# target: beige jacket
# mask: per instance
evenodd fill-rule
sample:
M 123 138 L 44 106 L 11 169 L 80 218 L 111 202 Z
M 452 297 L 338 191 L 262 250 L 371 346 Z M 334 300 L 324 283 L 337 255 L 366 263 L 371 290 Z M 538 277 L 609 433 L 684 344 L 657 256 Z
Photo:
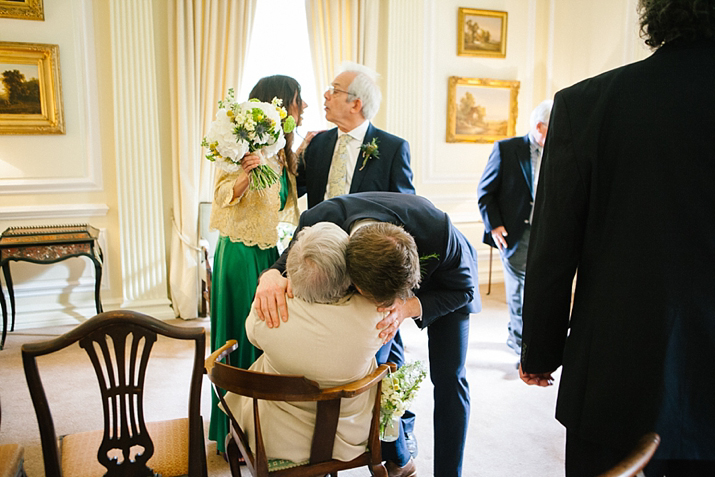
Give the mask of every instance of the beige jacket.
M 284 209 L 280 212 L 280 181 L 261 191 L 254 191 L 247 189 L 242 196 L 232 201 L 234 183 L 245 172 L 240 167 L 237 172 L 229 173 L 222 170 L 217 170 L 213 201 L 210 219 L 210 228 L 219 231 L 222 236 L 228 236 L 232 242 L 240 242 L 248 246 L 258 246 L 262 249 L 267 249 L 276 245 L 278 241 L 277 225 L 280 221 L 298 225 L 299 213 L 297 205 L 296 177 L 288 173 L 290 188 Z M 277 154 L 266 161 L 278 174 L 282 173 L 282 165 Z
M 376 369 L 375 355 L 382 345 L 376 325 L 387 314 L 377 312 L 375 304 L 358 294 L 351 294 L 334 304 L 308 303 L 297 298 L 288 298 L 287 303 L 290 319 L 276 328 L 269 328 L 257 317 L 253 306 L 245 324 L 247 335 L 250 341 L 264 352 L 249 369 L 265 373 L 299 375 L 318 382 L 321 388 L 342 385 L 360 379 Z M 316 403 L 259 401 L 263 436 L 268 458 L 303 462 L 309 458 L 316 413 Z M 353 459 L 365 451 L 370 425 L 376 389 L 342 401 L 332 458 L 346 461 Z M 255 450 L 255 435 L 253 429 L 252 400 L 227 392 L 226 401 Z

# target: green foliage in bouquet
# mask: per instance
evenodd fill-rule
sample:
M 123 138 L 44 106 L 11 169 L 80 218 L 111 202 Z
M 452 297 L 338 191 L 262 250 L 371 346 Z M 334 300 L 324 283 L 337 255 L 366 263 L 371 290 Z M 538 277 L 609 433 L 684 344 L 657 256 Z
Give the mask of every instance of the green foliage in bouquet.
M 285 134 L 292 132 L 296 125 L 294 118 L 287 113 L 280 98 L 274 98 L 269 104 L 254 98 L 240 104 L 235 101 L 234 89 L 229 89 L 226 98 L 218 102 L 219 109 L 207 135 L 200 144 L 210 152 L 205 157 L 222 169 L 231 172 L 237 171 L 244 154 L 255 153 L 265 159 L 278 153 L 285 145 Z M 249 186 L 251 190 L 260 191 L 279 181 L 279 175 L 267 164 L 263 163 L 251 171 Z
M 410 363 L 406 364 L 393 373 L 389 373 L 382 381 L 381 410 L 380 421 L 380 433 L 383 434 L 386 426 L 392 419 L 401 417 L 415 398 L 420 385 L 426 376 L 426 370 L 424 364 L 420 361 Z

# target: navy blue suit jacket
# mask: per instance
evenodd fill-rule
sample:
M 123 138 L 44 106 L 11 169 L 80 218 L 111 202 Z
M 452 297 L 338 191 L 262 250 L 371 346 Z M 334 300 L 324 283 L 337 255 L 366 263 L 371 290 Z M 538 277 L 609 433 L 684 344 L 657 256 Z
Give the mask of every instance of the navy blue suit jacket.
M 531 153 L 529 135 L 499 141 L 495 144 L 484 171 L 478 187 L 478 202 L 485 228 L 483 242 L 491 246 L 496 247 L 490 232 L 500 226 L 504 226 L 509 234 L 505 237 L 508 247 L 504 253 L 508 257 L 513 254 L 529 222 L 533 203 Z
M 363 158 L 360 152 L 354 171 L 349 193 L 372 191 L 388 191 L 415 194 L 412 178 L 409 144 L 405 140 L 381 130 L 369 124 L 362 144 L 366 144 L 377 138 L 379 158 L 370 158 L 362 169 Z M 312 207 L 324 200 L 330 167 L 338 135 L 337 127 L 333 129 L 317 134 L 311 141 L 298 168 L 297 184 L 299 196 L 308 193 L 308 208 Z
M 473 313 L 481 311 L 481 302 L 478 287 L 476 252 L 466 238 L 452 224 L 447 214 L 438 209 L 426 199 L 416 195 L 387 192 L 365 192 L 335 197 L 303 212 L 296 233 L 304 227 L 323 221 L 335 223 L 349 233 L 352 224 L 359 220 L 368 218 L 401 226 L 414 237 L 420 257 L 436 254 L 436 258 L 421 260 L 422 281 L 415 293 L 422 305 L 423 315 L 418 324 L 422 329 L 440 317 L 454 311 Z M 289 247 L 272 267 L 284 272 Z

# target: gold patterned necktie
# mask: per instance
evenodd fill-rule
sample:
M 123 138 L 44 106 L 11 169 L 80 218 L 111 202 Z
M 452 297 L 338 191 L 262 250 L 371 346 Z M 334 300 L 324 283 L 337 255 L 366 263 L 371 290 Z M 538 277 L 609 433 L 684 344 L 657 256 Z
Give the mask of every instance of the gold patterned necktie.
M 327 194 L 328 198 L 332 198 L 336 196 L 343 195 L 349 192 L 348 185 L 348 150 L 347 146 L 352 137 L 348 134 L 344 134 L 339 138 L 337 147 L 333 156 L 330 169 L 328 180 Z

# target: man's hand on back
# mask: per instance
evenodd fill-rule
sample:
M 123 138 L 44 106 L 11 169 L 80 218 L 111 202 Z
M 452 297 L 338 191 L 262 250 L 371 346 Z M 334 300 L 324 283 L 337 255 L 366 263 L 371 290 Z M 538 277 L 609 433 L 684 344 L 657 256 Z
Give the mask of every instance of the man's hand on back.
M 282 318 L 284 322 L 288 320 L 288 314 L 285 296 L 293 297 L 292 291 L 289 280 L 281 275 L 279 271 L 275 269 L 269 269 L 260 276 L 259 282 L 256 290 L 254 302 L 254 307 L 259 318 L 265 322 L 269 328 L 278 327 Z

